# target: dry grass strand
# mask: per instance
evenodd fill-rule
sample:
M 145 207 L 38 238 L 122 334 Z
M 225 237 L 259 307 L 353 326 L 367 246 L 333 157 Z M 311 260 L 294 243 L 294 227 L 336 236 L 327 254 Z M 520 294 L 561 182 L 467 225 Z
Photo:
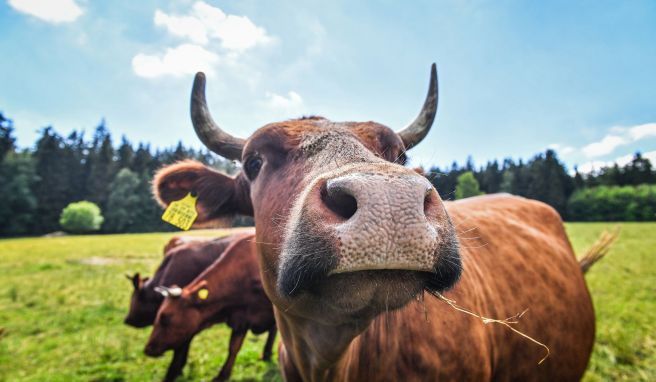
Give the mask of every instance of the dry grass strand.
M 546 354 L 537 364 L 541 364 L 549 357 L 550 353 L 549 347 L 515 328 L 511 325 L 518 323 L 520 318 L 529 310 L 527 309 L 517 314 L 502 320 L 485 317 L 457 305 L 455 300 L 448 299 L 439 292 L 428 290 L 428 292 L 446 303 L 454 309 L 460 312 L 479 318 L 485 324 L 495 323 L 503 325 L 507 327 L 514 332 L 536 344 L 542 347 L 546 350 Z

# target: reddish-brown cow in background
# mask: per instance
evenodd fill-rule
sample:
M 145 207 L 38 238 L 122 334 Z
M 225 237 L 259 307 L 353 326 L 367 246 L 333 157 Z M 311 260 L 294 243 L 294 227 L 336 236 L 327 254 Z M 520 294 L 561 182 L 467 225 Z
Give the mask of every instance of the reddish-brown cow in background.
M 160 170 L 153 183 L 158 200 L 165 205 L 193 191 L 198 194 L 199 224 L 237 212 L 254 216 L 262 277 L 266 292 L 273 303 L 284 346 L 280 350 L 280 365 L 287 381 L 353 381 L 520 380 L 571 381 L 580 379 L 587 364 L 594 338 L 594 314 L 589 293 L 558 214 L 544 203 L 511 196 L 489 196 L 445 204 L 427 179 L 404 166 L 405 152 L 426 137 L 437 110 L 437 76 L 433 65 L 429 90 L 423 109 L 415 121 L 397 133 L 376 122 L 333 122 L 318 116 L 268 124 L 245 140 L 226 134 L 210 117 L 204 97 L 204 75 L 197 74 L 193 89 L 191 110 L 195 131 L 207 147 L 226 158 L 242 160 L 243 170 L 234 179 L 195 162 L 179 163 Z M 445 296 L 484 315 L 505 318 L 529 308 L 516 328 L 548 345 L 552 356 L 538 366 L 544 350 L 502 326 L 489 325 L 455 310 L 423 290 L 439 292 L 451 289 Z
M 275 319 L 271 303 L 264 292 L 259 272 L 258 262 L 254 240 L 254 234 L 235 235 L 231 243 L 218 260 L 199 275 L 183 289 L 177 288 L 162 288 L 161 290 L 167 297 L 158 312 L 151 335 L 145 349 L 146 355 L 157 356 L 170 349 L 176 349 L 189 342 L 199 332 L 215 324 L 225 322 L 232 330 L 229 345 L 229 355 L 215 381 L 226 381 L 229 377 L 236 358 L 248 330 L 258 334 L 269 331 L 262 360 L 270 360 L 276 333 Z
M 252 230 L 243 233 L 230 235 L 222 238 L 214 239 L 194 237 L 172 237 L 164 248 L 165 257 L 152 278 L 141 278 L 138 273 L 130 277 L 134 287 L 131 299 L 129 312 L 125 319 L 125 324 L 139 328 L 151 325 L 155 322 L 158 311 L 164 300 L 162 294 L 156 291 L 157 286 L 185 286 L 211 265 L 218 258 L 223 255 L 225 251 L 231 243 L 244 237 L 244 234 L 253 236 Z M 181 374 L 186 362 L 192 338 L 174 347 L 174 354 L 163 381 L 173 381 Z M 272 350 L 272 341 L 276 334 L 272 334 L 272 340 L 265 345 L 262 357 L 267 361 L 267 354 L 269 358 Z M 263 307 L 270 309 L 270 302 Z

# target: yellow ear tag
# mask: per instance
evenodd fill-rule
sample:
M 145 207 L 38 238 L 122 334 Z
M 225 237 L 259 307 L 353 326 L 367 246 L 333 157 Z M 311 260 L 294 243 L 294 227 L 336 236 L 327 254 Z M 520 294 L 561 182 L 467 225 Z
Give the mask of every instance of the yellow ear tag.
M 183 199 L 170 203 L 162 216 L 162 220 L 171 224 L 183 230 L 188 230 L 192 226 L 198 215 L 196 209 L 197 196 L 192 196 L 190 192 Z
M 197 293 L 199 299 L 204 300 L 206 300 L 208 297 L 209 291 L 206 289 L 200 289 Z

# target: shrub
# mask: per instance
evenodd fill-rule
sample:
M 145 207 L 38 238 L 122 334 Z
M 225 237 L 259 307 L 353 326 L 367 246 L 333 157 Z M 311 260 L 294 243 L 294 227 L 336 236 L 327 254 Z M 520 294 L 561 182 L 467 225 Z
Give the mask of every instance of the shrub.
M 480 189 L 479 184 L 474 175 L 471 171 L 468 171 L 458 176 L 457 181 L 455 192 L 455 199 L 461 199 L 476 196 L 484 194 Z
M 79 202 L 71 203 L 63 209 L 59 221 L 61 226 L 65 231 L 73 233 L 84 233 L 98 230 L 102 224 L 104 219 L 101 214 L 100 208 L 94 203 L 86 201 L 81 201 Z
M 575 192 L 568 201 L 568 219 L 576 221 L 656 221 L 656 185 L 640 185 L 638 186 L 603 186 L 581 189 Z

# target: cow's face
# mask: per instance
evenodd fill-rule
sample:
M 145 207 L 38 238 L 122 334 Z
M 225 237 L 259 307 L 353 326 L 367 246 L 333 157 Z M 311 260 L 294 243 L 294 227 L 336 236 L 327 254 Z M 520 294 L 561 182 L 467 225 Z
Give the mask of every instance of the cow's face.
M 202 325 L 205 320 L 207 313 L 203 306 L 205 301 L 198 298 L 198 287 L 192 290 L 188 289 L 181 290 L 180 295 L 170 295 L 165 299 L 157 313 L 149 339 L 144 351 L 146 355 L 156 357 L 161 356 L 165 351 L 176 349 L 188 341 L 203 328 Z
M 153 324 L 163 297 L 157 293 L 151 291 L 144 287 L 149 278 L 140 278 L 139 272 L 132 276 L 125 276 L 132 282 L 133 290 L 130 301 L 130 306 L 129 311 L 124 320 L 124 324 L 139 328 L 146 327 Z
M 231 153 L 237 145 L 244 170 L 235 178 L 230 178 L 195 163 L 184 162 L 164 169 L 157 176 L 154 183 L 157 197 L 164 205 L 182 197 L 193 190 L 199 195 L 199 219 L 208 220 L 236 212 L 252 214 L 255 218 L 257 240 L 265 288 L 273 303 L 286 312 L 333 324 L 368 319 L 385 310 L 401 307 L 426 287 L 440 291 L 453 285 L 460 275 L 460 261 L 455 233 L 437 192 L 425 177 L 405 167 L 405 150 L 426 134 L 426 129 L 418 131 L 416 125 L 398 134 L 387 127 L 373 122 L 357 123 L 335 123 L 323 118 L 315 117 L 270 124 L 258 130 L 246 141 L 235 140 L 211 144 L 212 137 L 198 120 L 201 109 L 194 110 L 192 102 L 192 114 L 197 132 L 203 141 L 216 151 Z M 432 122 L 436 105 L 430 110 L 431 97 L 437 97 L 430 92 L 419 120 Z M 436 87 L 434 74 L 430 85 Z

